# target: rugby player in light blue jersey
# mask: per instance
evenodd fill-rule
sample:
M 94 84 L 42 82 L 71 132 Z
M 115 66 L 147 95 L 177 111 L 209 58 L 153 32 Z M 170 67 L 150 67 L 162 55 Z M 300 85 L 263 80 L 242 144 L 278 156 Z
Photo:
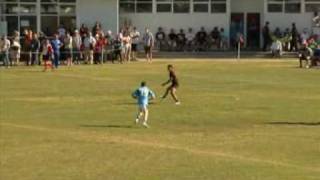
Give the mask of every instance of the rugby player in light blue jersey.
M 148 124 L 147 124 L 149 112 L 148 111 L 149 100 L 151 99 L 155 99 L 155 94 L 146 86 L 146 82 L 142 82 L 140 88 L 139 88 L 132 93 L 132 97 L 136 99 L 137 99 L 137 103 L 139 107 L 137 116 L 135 121 L 137 125 L 139 122 L 141 117 L 144 116 L 144 120 L 143 125 L 144 127 L 149 128 Z

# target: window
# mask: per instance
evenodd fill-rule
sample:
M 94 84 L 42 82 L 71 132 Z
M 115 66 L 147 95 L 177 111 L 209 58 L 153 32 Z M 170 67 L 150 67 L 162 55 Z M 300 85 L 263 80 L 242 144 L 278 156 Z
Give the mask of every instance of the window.
M 227 4 L 226 0 L 211 0 L 211 13 L 226 13 L 227 9 Z
M 156 0 L 157 4 L 156 7 L 156 11 L 161 13 L 172 12 L 172 0 Z
M 306 12 L 320 12 L 320 1 L 318 0 L 305 0 L 305 6 Z
M 173 0 L 173 12 L 176 13 L 189 13 L 190 11 L 190 0 Z
M 285 0 L 285 12 L 288 13 L 300 13 L 301 11 L 301 1 L 299 0 Z
M 193 11 L 196 12 L 201 13 L 205 13 L 209 12 L 209 0 L 193 0 Z
M 76 24 L 76 0 L 41 0 L 40 7 L 41 7 L 40 11 L 41 15 L 41 31 L 48 35 L 53 35 L 56 31 L 58 29 L 59 25 L 64 25 L 65 29 L 69 31 L 71 31 L 75 28 Z
M 119 4 L 120 10 L 120 12 L 125 13 L 152 13 L 153 11 L 153 0 L 120 0 Z
M 301 11 L 301 0 L 268 0 L 268 12 L 273 13 L 283 13 L 281 12 L 290 13 L 300 13 Z

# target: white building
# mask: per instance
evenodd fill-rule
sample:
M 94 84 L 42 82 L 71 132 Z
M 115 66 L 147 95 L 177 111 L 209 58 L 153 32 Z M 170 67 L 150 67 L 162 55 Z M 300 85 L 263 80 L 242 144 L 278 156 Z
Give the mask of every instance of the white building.
M 125 24 L 133 25 L 142 31 L 147 25 L 154 33 L 158 27 L 162 27 L 167 31 L 172 28 L 177 29 L 186 29 L 190 27 L 197 29 L 203 26 L 209 31 L 214 27 L 224 28 L 231 35 L 237 32 L 242 32 L 250 43 L 260 44 L 260 37 L 259 32 L 266 21 L 269 21 L 271 30 L 278 27 L 282 30 L 286 28 L 290 28 L 292 21 L 296 23 L 299 30 L 307 28 L 311 31 L 313 13 L 320 10 L 320 0 L 0 0 L 0 30 L 10 32 L 16 29 L 32 28 L 35 31 L 41 31 L 52 33 L 60 24 L 64 24 L 68 28 L 78 27 L 83 23 L 91 27 L 97 21 L 101 22 L 105 30 L 111 30 L 115 32 Z

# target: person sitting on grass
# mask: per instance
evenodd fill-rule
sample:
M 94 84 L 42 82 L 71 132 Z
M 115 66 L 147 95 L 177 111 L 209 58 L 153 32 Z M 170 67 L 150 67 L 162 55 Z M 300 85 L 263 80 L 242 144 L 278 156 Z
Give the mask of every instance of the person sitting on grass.
M 154 92 L 147 87 L 146 82 L 142 82 L 140 87 L 132 93 L 132 97 L 136 99 L 137 99 L 138 108 L 138 112 L 137 116 L 135 120 L 135 123 L 138 124 L 143 115 L 144 117 L 143 126 L 147 128 L 149 128 L 149 126 L 147 123 L 148 119 L 149 111 L 148 112 L 149 99 L 155 99 L 156 97 Z
M 300 68 L 304 67 L 303 66 L 303 61 L 306 61 L 306 68 L 309 68 L 311 64 L 312 53 L 312 49 L 308 47 L 307 43 L 305 41 L 302 45 L 302 47 L 299 52 L 299 58 Z

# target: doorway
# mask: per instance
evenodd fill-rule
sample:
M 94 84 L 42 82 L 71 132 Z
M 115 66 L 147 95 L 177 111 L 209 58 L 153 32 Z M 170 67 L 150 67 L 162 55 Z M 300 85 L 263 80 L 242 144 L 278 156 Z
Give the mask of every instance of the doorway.
M 260 45 L 260 14 L 258 13 L 248 13 L 247 16 L 246 20 L 247 20 L 246 32 L 247 36 L 246 41 L 247 48 L 252 49 L 259 49 Z
M 237 46 L 237 41 L 239 34 L 245 35 L 244 34 L 244 13 L 233 13 L 231 14 L 230 29 L 230 44 L 232 48 L 236 48 Z

